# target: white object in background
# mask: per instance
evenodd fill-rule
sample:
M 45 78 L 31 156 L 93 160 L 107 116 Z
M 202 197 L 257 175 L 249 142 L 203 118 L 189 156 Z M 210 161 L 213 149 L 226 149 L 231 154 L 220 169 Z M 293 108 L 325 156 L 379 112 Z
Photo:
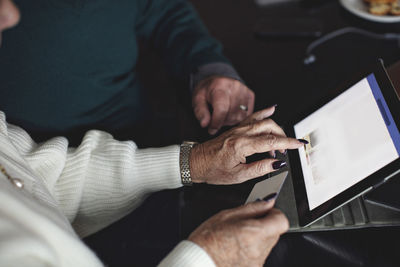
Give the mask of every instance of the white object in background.
M 376 22 L 385 23 L 391 23 L 400 22 L 400 16 L 396 16 L 386 15 L 382 16 L 374 15 L 368 12 L 368 6 L 364 1 L 360 0 L 340 0 L 341 5 L 347 10 L 351 13 L 355 15 L 364 19 Z

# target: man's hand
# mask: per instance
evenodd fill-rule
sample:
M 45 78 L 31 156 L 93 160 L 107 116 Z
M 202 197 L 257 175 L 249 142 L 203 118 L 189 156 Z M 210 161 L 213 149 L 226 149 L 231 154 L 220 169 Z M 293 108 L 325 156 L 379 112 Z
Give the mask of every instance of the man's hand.
M 220 212 L 209 219 L 202 224 L 189 236 L 189 240 L 195 243 L 204 249 L 211 257 L 218 267 L 229 266 L 234 266 L 238 267 L 245 266 L 262 267 L 265 261 L 270 252 L 277 242 L 281 234 L 287 231 L 289 226 L 287 219 L 279 210 L 273 208 L 274 200 L 268 202 L 262 201 L 255 202 L 236 208 Z
M 195 89 L 193 93 L 192 104 L 196 118 L 199 120 L 201 127 L 208 127 L 208 132 L 213 136 L 223 126 L 234 125 L 240 122 L 253 112 L 255 96 L 252 90 L 239 81 L 234 79 L 216 76 L 212 76 L 200 82 Z M 212 113 L 209 109 L 209 104 L 212 108 Z
M 274 111 L 275 106 L 259 111 L 251 115 L 238 126 L 227 131 L 217 137 L 206 142 L 193 147 L 190 154 L 190 169 L 192 181 L 196 183 L 203 182 L 211 184 L 232 184 L 241 183 L 250 179 L 261 176 L 279 169 L 285 165 L 285 162 L 272 158 L 267 158 L 251 163 L 246 163 L 246 157 L 257 153 L 270 152 L 273 156 L 276 150 L 283 152 L 287 149 L 296 149 L 301 147 L 305 144 L 294 138 L 288 138 L 280 127 L 272 120 L 268 118 Z

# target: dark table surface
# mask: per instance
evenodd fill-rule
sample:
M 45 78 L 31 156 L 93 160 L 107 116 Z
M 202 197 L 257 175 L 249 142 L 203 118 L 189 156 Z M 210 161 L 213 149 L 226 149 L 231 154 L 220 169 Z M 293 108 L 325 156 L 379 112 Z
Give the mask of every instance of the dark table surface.
M 307 47 L 313 39 L 261 40 L 255 36 L 254 29 L 261 19 L 275 19 L 314 18 L 320 21 L 325 34 L 344 27 L 355 27 L 378 33 L 392 32 L 400 34 L 400 24 L 383 24 L 366 21 L 353 16 L 341 7 L 338 1 L 307 1 L 293 2 L 264 7 L 259 7 L 251 0 L 191 0 L 212 34 L 224 44 L 225 52 L 248 85 L 256 94 L 256 110 L 278 103 L 278 109 L 273 119 L 282 125 L 296 113 L 308 108 L 337 86 L 344 82 L 367 73 L 369 65 L 373 64 L 381 57 L 387 67 L 400 60 L 400 50 L 398 41 L 372 39 L 358 34 L 346 34 L 323 44 L 314 50 L 317 60 L 314 64 L 308 65 L 303 64 Z M 400 232 L 398 228 L 388 229 L 368 229 L 353 231 L 339 231 L 333 233 L 301 234 L 287 234 L 268 260 L 271 265 L 296 266 L 293 261 L 278 259 L 290 255 L 299 264 L 316 265 L 323 264 L 325 259 L 331 259 L 332 266 L 345 263 L 351 266 L 362 266 L 370 264 L 372 266 L 394 266 L 400 262 L 395 252 L 390 245 L 377 247 L 365 244 L 377 242 L 389 244 L 394 242 L 393 235 L 400 237 Z M 236 206 L 243 203 L 255 182 L 251 181 L 240 185 L 226 186 L 196 185 L 191 188 L 185 188 L 182 215 L 182 237 L 184 237 L 203 221 L 222 209 Z M 181 139 L 205 140 L 209 138 L 205 130 L 201 129 L 190 112 L 190 105 L 179 113 L 181 117 Z M 392 75 L 397 82 L 400 72 L 400 65 L 396 70 L 392 69 Z M 295 246 L 309 247 L 308 253 L 298 251 Z M 331 244 L 335 244 L 344 251 L 332 251 Z M 313 260 L 303 259 L 314 254 L 320 255 Z M 316 248 L 320 242 L 326 249 Z

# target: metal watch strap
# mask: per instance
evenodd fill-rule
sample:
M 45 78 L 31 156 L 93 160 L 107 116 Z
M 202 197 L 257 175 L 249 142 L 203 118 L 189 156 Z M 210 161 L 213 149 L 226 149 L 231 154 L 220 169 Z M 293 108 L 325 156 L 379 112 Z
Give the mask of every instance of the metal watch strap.
M 184 141 L 181 145 L 180 148 L 180 155 L 179 159 L 180 165 L 180 169 L 182 184 L 186 186 L 188 185 L 192 185 L 192 180 L 190 170 L 190 166 L 189 162 L 190 154 L 191 150 L 195 144 L 198 144 L 195 142 Z

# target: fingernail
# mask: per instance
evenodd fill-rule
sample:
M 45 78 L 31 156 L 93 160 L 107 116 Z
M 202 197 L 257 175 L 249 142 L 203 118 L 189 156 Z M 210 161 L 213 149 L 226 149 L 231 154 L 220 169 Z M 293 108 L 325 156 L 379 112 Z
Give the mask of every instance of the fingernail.
M 276 108 L 278 105 L 279 104 L 273 104 L 275 105 L 271 106 Z
M 266 201 L 267 202 L 272 200 L 276 198 L 277 194 L 276 192 L 274 193 L 269 194 L 271 195 L 267 195 L 264 199 L 263 197 L 263 201 Z
M 287 165 L 286 161 L 280 160 L 278 161 L 276 161 L 272 163 L 272 166 L 274 170 L 277 170 L 282 168 Z
M 306 140 L 302 139 L 297 139 L 298 141 L 304 144 L 308 144 L 310 143 Z
M 218 130 L 216 129 L 209 129 L 209 134 L 212 135 L 216 134 Z

